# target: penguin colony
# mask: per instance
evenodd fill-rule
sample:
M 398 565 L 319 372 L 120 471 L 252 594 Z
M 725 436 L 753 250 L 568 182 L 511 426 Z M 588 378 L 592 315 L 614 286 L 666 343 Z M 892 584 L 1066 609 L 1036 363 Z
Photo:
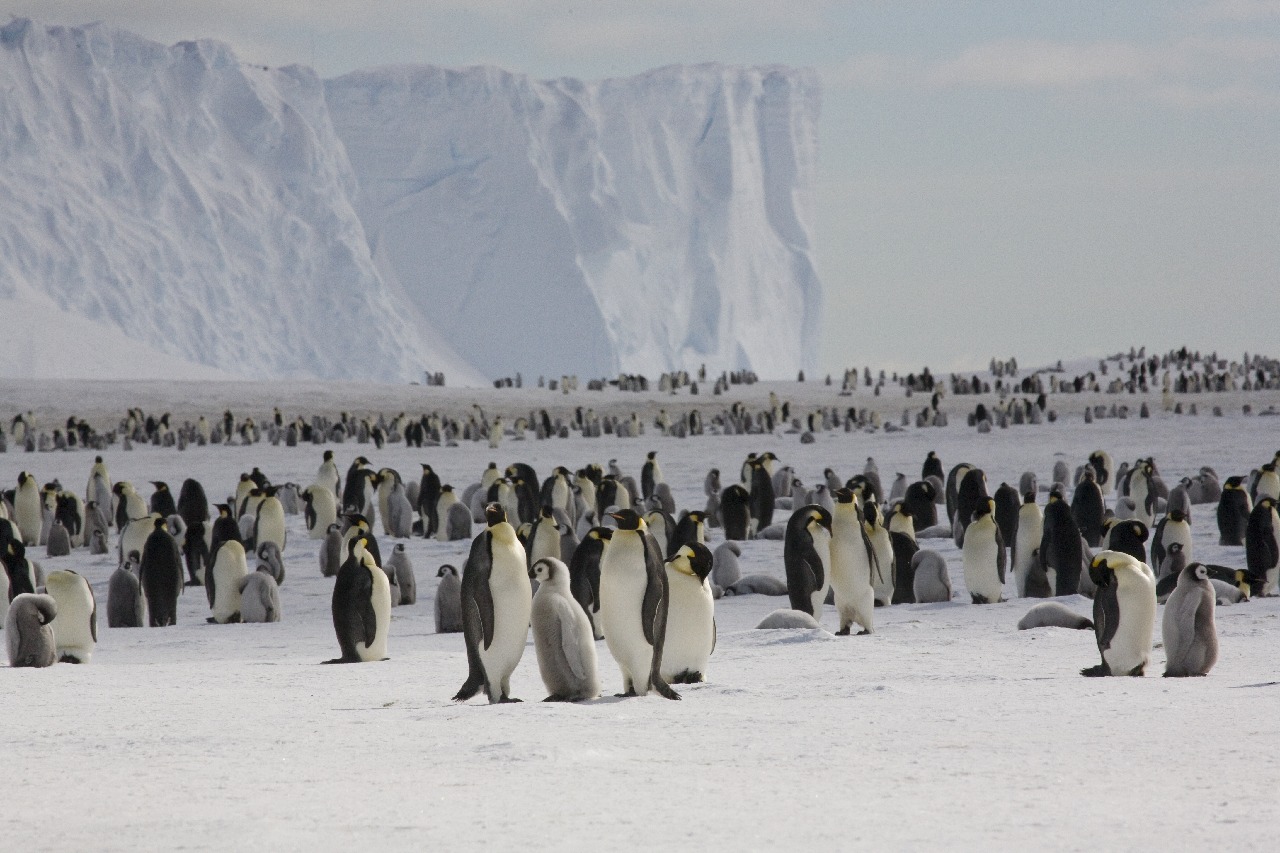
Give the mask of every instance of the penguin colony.
M 1212 608 L 1223 599 L 1274 594 L 1280 572 L 1280 528 L 1274 458 L 1252 473 L 1220 480 L 1210 468 L 1168 489 L 1152 457 L 1119 464 L 1099 450 L 1045 494 L 1034 481 L 990 490 L 980 466 L 965 462 L 945 471 L 934 453 L 923 461 L 920 480 L 896 474 L 893 492 L 885 495 L 873 459 L 846 481 L 827 468 L 812 489 L 772 451 L 751 455 L 725 479 L 717 469 L 705 475 L 705 506 L 677 509 L 653 450 L 646 455 L 638 483 L 618 463 L 556 469 L 544 480 L 525 462 L 479 471 L 479 481 L 454 489 L 426 462 L 411 480 L 358 454 L 341 470 L 336 452 L 327 449 L 310 485 L 274 484 L 257 468 L 241 474 L 223 503 L 210 503 L 201 484 L 186 477 L 176 501 L 166 481 L 151 481 L 145 498 L 132 483 L 113 483 L 103 456 L 95 458 L 83 494 L 23 472 L 0 506 L 0 555 L 4 562 L 6 644 L 15 667 L 91 661 L 98 634 L 96 599 L 89 581 L 50 562 L 77 551 L 111 555 L 115 568 L 105 589 L 109 628 L 176 625 L 178 599 L 188 586 L 204 586 L 211 624 L 281 621 L 286 569 L 315 572 L 289 564 L 286 515 L 302 514 L 307 536 L 319 540 L 322 575 L 334 577 L 332 616 L 338 656 L 325 663 L 372 662 L 392 656 L 392 609 L 416 604 L 416 575 L 402 545 L 378 545 L 378 539 L 434 538 L 471 545 L 452 565 L 433 566 L 437 631 L 462 633 L 468 662 L 459 702 L 483 692 L 491 702 L 514 701 L 509 685 L 530 633 L 549 700 L 582 701 L 600 695 L 597 643 L 602 638 L 621 676 L 621 695 L 680 697 L 674 686 L 713 678 L 716 598 L 759 592 L 790 596 L 791 610 L 822 626 L 825 604 L 833 604 L 838 634 L 873 634 L 876 607 L 959 599 L 981 604 L 1010 598 L 1082 595 L 1095 599 L 1092 623 L 1101 663 L 1083 670 L 1087 675 L 1142 675 L 1150 664 L 1157 603 L 1168 599 L 1161 621 L 1169 676 L 1207 674 L 1219 655 Z M 1233 567 L 1194 562 L 1187 518 L 1195 505 L 1216 503 L 1221 543 L 1243 549 Z M 743 540 L 782 540 L 779 575 L 741 575 L 738 565 Z M 371 424 L 343 419 L 341 430 L 378 444 L 418 433 L 406 418 Z M 941 521 L 961 550 L 963 586 L 953 593 L 946 560 L 926 546 L 935 529 Z M 222 434 L 253 444 L 257 426 L 226 419 Z M 286 441 L 303 442 L 306 423 L 268 425 Z M 1036 624 L 1090 627 L 1090 619 L 1056 615 Z M 213 443 L 217 427 L 205 423 L 184 441 Z M 123 434 L 175 435 L 162 420 Z M 773 617 L 774 624 L 811 624 L 798 615 Z M 438 424 L 424 434 L 448 444 Z M 46 566 L 29 556 L 44 545 Z M 725 542 L 708 549 L 709 530 Z

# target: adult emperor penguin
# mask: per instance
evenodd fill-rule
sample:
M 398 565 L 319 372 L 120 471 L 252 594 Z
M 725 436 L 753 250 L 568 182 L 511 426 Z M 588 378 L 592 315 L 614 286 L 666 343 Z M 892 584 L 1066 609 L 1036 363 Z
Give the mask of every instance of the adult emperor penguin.
M 1072 595 L 1078 592 L 1080 575 L 1083 564 L 1082 539 L 1071 509 L 1056 486 L 1051 492 L 1044 513 L 1042 537 L 1039 546 L 1039 564 L 1044 571 L 1053 595 Z
M 4 625 L 4 632 L 10 667 L 47 667 L 53 665 L 57 658 L 56 640 L 50 623 L 57 617 L 57 603 L 50 595 L 23 593 L 18 595 L 10 602 Z
M 316 482 L 326 486 L 335 497 L 341 492 L 341 475 L 334 459 L 333 451 L 327 449 L 323 454 L 322 464 L 318 467 Z
M 339 657 L 324 663 L 352 663 L 384 660 L 388 658 L 387 650 L 391 608 L 390 584 L 385 573 L 367 549 L 368 537 L 362 533 L 351 539 L 347 548 L 348 555 L 336 578 L 331 603 L 332 618 L 341 653 Z
M 151 627 L 166 627 L 177 624 L 177 600 L 183 586 L 183 565 L 177 544 L 167 529 L 167 521 L 158 517 L 153 523 L 153 530 L 146 540 L 141 552 L 140 583 L 146 600 Z
M 835 505 L 831 523 L 830 566 L 831 584 L 840 625 L 837 635 L 849 635 L 852 623 L 857 622 L 861 627 L 860 635 L 873 633 L 874 592 L 872 586 L 873 567 L 875 556 L 872 546 L 866 535 L 855 493 L 844 487 L 835 493 Z
M 1112 490 L 1114 483 L 1114 464 L 1111 456 L 1106 450 L 1098 450 L 1090 454 L 1088 461 L 1095 474 L 1095 481 L 1099 488 L 1103 497 Z
M 735 540 L 745 540 L 749 537 L 750 513 L 750 504 L 751 496 L 743 486 L 735 484 L 725 488 L 720 497 L 720 513 L 726 539 Z
M 1185 512 L 1179 509 L 1171 509 L 1157 525 L 1151 536 L 1151 566 L 1158 567 L 1163 561 L 1168 547 L 1175 543 L 1181 544 L 1183 553 L 1188 561 L 1192 561 L 1193 552 L 1190 523 Z
M 1076 484 L 1071 503 L 1071 512 L 1080 533 L 1091 548 L 1098 547 L 1101 542 L 1105 512 L 1103 494 L 1097 481 L 1095 472 L 1091 465 L 1085 467 L 1081 481 Z
M 623 509 L 611 515 L 618 524 L 603 552 L 600 567 L 600 622 L 608 647 L 622 673 L 624 696 L 646 695 L 651 688 L 667 699 L 680 699 L 662 677 L 661 670 L 669 607 L 669 588 L 659 545 L 648 533 L 644 520 L 632 509 Z
M 561 556 L 560 539 L 561 531 L 551 507 L 545 505 L 539 509 L 538 517 L 534 524 L 528 544 L 528 557 L 530 569 L 537 560 L 548 557 L 559 560 Z
M 589 530 L 575 550 L 569 564 L 571 593 L 587 615 L 592 627 L 594 639 L 603 639 L 603 633 L 600 626 L 599 607 L 600 565 L 604 549 L 612 534 L 612 529 L 605 527 L 594 527 Z
M 1258 578 L 1265 578 L 1261 592 L 1264 597 L 1273 594 L 1280 582 L 1280 518 L 1277 514 L 1276 502 L 1269 497 L 1262 497 L 1257 502 L 1249 516 L 1245 539 L 1246 565 L 1251 576 Z
M 582 701 L 596 698 L 600 691 L 596 650 L 591 626 L 586 614 L 570 593 L 568 567 L 559 559 L 547 557 L 536 560 L 529 571 L 530 578 L 538 581 L 538 589 L 533 597 L 531 613 L 532 630 L 539 670 L 549 695 L 544 701 Z
M 1001 601 L 1006 572 L 1006 554 L 1001 533 L 994 517 L 994 501 L 989 499 L 985 505 L 980 505 L 973 511 L 972 519 L 965 532 L 962 553 L 965 584 L 974 604 L 996 603 Z
M 1215 623 L 1216 592 L 1209 578 L 1207 567 L 1200 563 L 1189 563 L 1180 573 L 1176 587 L 1167 599 L 1162 619 L 1162 637 L 1167 659 L 1164 677 L 1205 676 L 1216 662 L 1218 655 L 1218 642 Z
M 111 504 L 112 485 L 107 467 L 101 456 L 96 456 L 89 477 L 86 487 L 86 502 L 90 501 L 94 502 L 102 509 L 104 518 L 108 515 Z
M 864 507 L 864 529 L 872 546 L 875 557 L 872 576 L 873 593 L 875 598 L 875 606 L 886 606 L 892 603 L 895 591 L 894 566 L 894 552 L 890 532 L 883 524 L 878 504 L 869 500 Z
M 682 545 L 695 543 L 706 544 L 706 530 L 707 516 L 702 510 L 691 510 L 681 513 L 671 538 L 668 556 L 673 555 Z
M 58 661 L 78 664 L 90 662 L 97 642 L 97 617 L 96 602 L 91 588 L 87 580 L 76 572 L 68 570 L 57 570 L 49 573 L 45 580 L 46 591 L 57 602 L 57 616 L 51 624 L 54 632 Z
M 1156 494 L 1153 478 L 1153 468 L 1149 459 L 1140 459 L 1135 465 L 1129 479 L 1129 493 L 1134 505 L 1134 517 L 1149 528 L 1154 522 Z
M 1262 465 L 1258 476 L 1253 484 L 1253 498 L 1255 502 L 1264 497 L 1269 497 L 1273 500 L 1280 501 L 1280 475 L 1277 471 L 1277 462 L 1273 460 Z
M 901 501 L 894 505 L 889 521 L 889 533 L 893 556 L 892 560 L 894 584 L 892 604 L 916 603 L 914 577 L 915 563 L 913 557 L 920 550 L 915 538 L 913 519 Z
M 958 548 L 963 546 L 965 531 L 980 508 L 986 505 L 989 499 L 985 474 L 980 468 L 970 468 L 959 481 L 956 494 L 955 513 L 952 519 L 954 540 Z
M 716 626 L 714 616 L 714 599 L 708 578 L 713 564 L 712 554 L 705 545 L 695 543 L 681 546 L 665 565 L 670 597 L 670 601 L 661 669 L 663 679 L 672 684 L 689 684 L 703 682 L 706 673 L 707 663 L 716 645 Z
M 1052 594 L 1052 589 L 1048 585 L 1046 578 L 1042 584 L 1032 584 L 1031 579 L 1034 574 L 1044 578 L 1045 574 L 1039 563 L 1039 550 L 1043 534 L 1043 514 L 1036 502 L 1036 495 L 1033 491 L 1025 494 L 1019 511 L 1017 530 L 1012 551 L 1013 570 L 1017 594 L 1021 597 L 1046 597 Z
M 304 503 L 304 519 L 310 539 L 323 539 L 327 534 L 328 527 L 337 520 L 337 501 L 334 495 L 324 483 L 318 481 L 302 491 L 302 496 Z
M 1147 563 L 1147 552 L 1145 544 L 1149 537 L 1149 530 L 1144 523 L 1136 519 L 1128 519 L 1114 522 L 1108 528 L 1104 541 L 1105 547 L 1110 550 L 1114 550 L 1129 554 L 1140 562 Z
M 287 535 L 283 505 L 277 496 L 275 486 L 269 486 L 264 489 L 265 495 L 257 507 L 255 518 L 254 535 L 255 547 L 265 542 L 272 542 L 283 552 L 286 546 Z
M 428 463 L 420 463 L 422 471 L 419 485 L 418 498 L 418 511 L 423 522 L 423 533 L 425 538 L 431 538 L 436 535 L 441 525 L 442 520 L 438 513 L 438 502 L 440 497 L 442 484 L 439 476 Z
M 664 480 L 661 469 L 656 459 L 657 451 L 649 451 L 641 470 L 641 486 L 642 498 L 646 501 L 654 495 L 656 485 Z
M 1220 535 L 1219 546 L 1239 546 L 1244 544 L 1249 516 L 1252 510 L 1252 502 L 1244 485 L 1245 478 L 1240 476 L 1230 476 L 1223 484 L 1217 508 L 1217 522 Z
M 13 520 L 21 535 L 23 544 L 30 546 L 38 545 L 42 526 L 42 506 L 41 493 L 35 477 L 24 470 L 18 474 L 17 488 L 13 498 L 14 514 Z
M 820 622 L 830 582 L 830 576 L 827 567 L 830 561 L 831 515 L 826 509 L 816 504 L 810 504 L 794 511 L 788 521 L 784 542 L 784 562 L 791 608 L 810 614 Z
M 923 530 L 936 525 L 938 521 L 937 510 L 937 491 L 932 482 L 921 480 L 909 485 L 903 500 L 904 509 L 912 517 L 914 530 Z
M 211 567 L 206 573 L 206 592 L 212 615 L 208 618 L 208 622 L 220 624 L 241 622 L 241 582 L 248 573 L 246 553 L 241 542 L 229 541 L 220 547 Z
M 1095 634 L 1102 661 L 1099 665 L 1083 669 L 1080 674 L 1087 676 L 1143 675 L 1150 656 L 1156 608 L 1155 578 L 1150 566 L 1125 553 L 1105 549 L 1094 556 L 1089 569 L 1090 575 L 1097 588 L 1094 599 L 1093 616 Z
M 510 677 L 522 657 L 530 625 L 532 593 L 524 547 L 520 543 L 503 507 L 494 501 L 485 507 L 487 527 L 474 539 L 463 572 L 461 587 L 464 633 L 469 669 L 467 678 L 453 699 L 460 702 L 468 700 L 483 688 L 490 703 L 514 702 L 510 695 Z

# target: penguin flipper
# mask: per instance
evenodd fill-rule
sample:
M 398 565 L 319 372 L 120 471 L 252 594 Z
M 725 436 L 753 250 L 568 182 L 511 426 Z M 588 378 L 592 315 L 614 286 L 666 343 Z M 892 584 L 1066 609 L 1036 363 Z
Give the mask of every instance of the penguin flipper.
M 551 630 L 559 634 L 558 641 L 553 637 L 553 646 L 560 648 L 564 656 L 564 663 L 577 679 L 585 680 L 587 675 L 583 662 L 583 653 L 577 632 L 573 630 L 576 620 L 576 615 L 572 609 L 580 606 L 566 599 L 557 597 L 553 605 L 554 611 L 553 625 L 549 626 Z
M 482 632 L 479 626 L 479 614 L 474 601 L 468 600 L 464 597 L 462 612 L 463 630 L 468 667 L 468 675 L 463 685 L 451 699 L 456 702 L 464 702 L 475 696 L 486 683 L 483 665 L 479 655 L 479 644 Z
M 366 647 L 371 647 L 376 637 L 377 625 L 377 620 L 372 601 L 373 587 L 373 581 L 368 571 L 362 571 L 353 592 L 358 598 L 360 604 L 358 613 L 363 631 L 363 637 Z M 381 569 L 374 567 L 371 571 L 381 571 Z
M 997 549 L 997 564 L 999 580 L 1002 585 L 1006 582 L 1008 556 L 1005 548 L 1002 534 L 997 526 L 995 530 L 995 541 Z
M 668 606 L 667 597 L 667 581 L 663 564 L 656 541 L 652 536 L 647 533 L 643 535 L 647 581 L 642 603 L 642 626 L 646 641 L 658 651 L 662 642 L 665 637 L 665 629 Z
M 468 597 L 468 591 L 475 608 L 473 613 L 478 631 L 477 638 L 477 650 L 482 646 L 487 650 L 492 642 L 495 629 L 495 619 L 493 599 L 490 584 L 492 568 L 491 555 L 491 533 L 487 529 L 474 539 L 468 561 L 464 564 L 462 582 L 464 599 Z
M 1120 617 L 1118 598 L 1113 584 L 1099 587 L 1095 595 L 1094 618 L 1095 624 L 1095 631 L 1100 651 L 1104 651 L 1110 648 L 1111 643 L 1117 633 Z

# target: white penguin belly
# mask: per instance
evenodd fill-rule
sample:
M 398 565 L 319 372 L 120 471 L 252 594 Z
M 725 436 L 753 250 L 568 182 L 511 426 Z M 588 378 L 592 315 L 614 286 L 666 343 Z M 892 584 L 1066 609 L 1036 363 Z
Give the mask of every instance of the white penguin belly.
M 830 547 L 831 537 L 825 528 L 817 527 L 812 533 L 813 547 L 823 563 L 823 580 L 819 589 L 814 590 L 811 594 L 811 604 L 813 615 L 816 621 L 821 622 L 828 592 L 831 587 L 831 551 Z
M 49 624 L 54 633 L 57 659 L 61 660 L 65 654 L 82 663 L 90 663 L 95 647 L 90 624 L 94 608 L 93 600 L 87 583 L 81 578 L 73 576 L 70 582 L 49 587 L 47 591 L 57 601 L 57 615 Z
M 260 507 L 257 520 L 256 533 L 256 541 L 259 546 L 264 542 L 273 542 L 282 552 L 285 548 L 286 541 L 285 522 L 283 508 L 278 500 L 273 499 L 268 502 L 264 502 Z
M 371 601 L 374 612 L 376 629 L 373 644 L 367 645 L 362 641 L 356 641 L 355 648 L 358 656 L 362 662 L 379 661 L 388 658 L 388 636 L 391 607 L 391 597 L 389 581 L 385 572 L 375 565 L 371 566 L 365 566 L 372 578 L 373 588 L 371 592 Z
M 215 597 L 212 609 L 212 616 L 217 623 L 226 623 L 241 611 L 241 594 L 238 586 L 247 573 L 246 555 L 240 543 L 229 541 L 220 546 L 213 569 L 213 574 Z
M 871 566 L 860 536 L 833 536 L 831 551 L 831 585 L 834 591 L 835 606 L 839 615 L 841 631 L 856 622 L 869 632 L 873 630 L 874 593 L 870 582 Z
M 1002 596 L 1002 584 L 999 577 L 998 566 L 999 548 L 994 537 L 994 524 L 989 526 L 981 525 L 977 530 L 971 525 L 966 534 L 963 549 L 963 571 L 966 588 L 971 595 L 980 596 L 988 603 L 999 602 Z
M 661 667 L 663 678 L 669 682 L 677 675 L 686 671 L 705 674 L 708 661 L 714 645 L 714 600 L 709 588 L 695 576 L 691 576 L 668 567 L 666 571 L 669 582 L 670 600 Z
M 492 566 L 489 581 L 494 611 L 494 630 L 492 642 L 486 650 L 482 643 L 479 654 L 486 674 L 492 685 L 506 694 L 509 688 L 509 678 L 522 657 L 527 641 L 531 616 L 532 594 L 523 551 L 514 540 L 510 544 L 492 538 Z
M 1036 551 L 1039 547 L 1043 531 L 1043 522 L 1039 513 L 1020 513 L 1017 534 L 1015 540 L 1013 570 L 1018 597 L 1026 597 L 1026 581 L 1036 559 Z
M 616 537 L 607 549 L 601 563 L 599 618 L 608 648 L 622 671 L 625 689 L 629 686 L 642 696 L 647 691 L 652 657 L 652 647 L 644 635 L 641 615 L 643 598 L 647 584 L 647 576 L 643 571 L 629 570 L 628 566 L 643 565 L 643 547 L 639 537 L 627 537 L 635 542 L 619 541 L 620 537 Z
M 1155 583 L 1150 568 L 1141 563 L 1139 573 L 1117 572 L 1117 596 L 1120 613 L 1119 625 L 1109 647 L 1102 655 L 1113 675 L 1127 675 L 1139 666 L 1145 666 L 1149 663 L 1156 611 Z

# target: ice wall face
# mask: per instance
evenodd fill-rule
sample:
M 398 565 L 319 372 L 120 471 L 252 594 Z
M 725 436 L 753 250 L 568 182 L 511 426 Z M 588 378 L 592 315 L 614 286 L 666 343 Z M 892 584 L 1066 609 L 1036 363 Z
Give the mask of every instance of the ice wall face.
M 119 330 L 154 349 L 244 376 L 366 377 L 393 380 L 420 377 L 422 368 L 467 370 L 431 345 L 418 316 L 377 274 L 353 203 L 355 179 L 330 123 L 321 83 L 311 70 L 295 67 L 269 70 L 240 63 L 226 46 L 206 40 L 162 46 L 109 26 L 51 27 L 17 19 L 0 29 L 0 183 L 7 197 L 0 207 L 0 303 L 41 291 L 65 310 Z
M 459 353 L 488 375 L 528 372 L 606 374 L 620 370 L 650 373 L 671 368 L 752 368 L 763 376 L 784 377 L 817 364 L 821 288 L 814 269 L 809 227 L 819 89 L 812 73 L 781 68 L 704 66 L 663 68 L 637 77 L 586 84 L 571 80 L 539 82 L 492 68 L 455 70 L 416 65 L 363 71 L 325 82 L 329 110 L 362 187 L 358 207 L 370 240 L 419 309 L 433 319 Z

